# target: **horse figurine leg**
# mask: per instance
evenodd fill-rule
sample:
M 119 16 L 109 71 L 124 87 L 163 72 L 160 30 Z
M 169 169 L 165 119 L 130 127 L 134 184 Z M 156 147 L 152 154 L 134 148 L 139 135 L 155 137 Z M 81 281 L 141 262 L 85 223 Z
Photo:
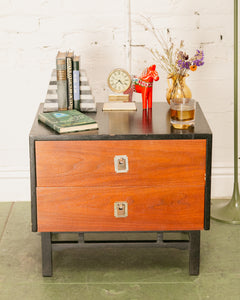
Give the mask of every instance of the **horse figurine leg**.
M 143 88 L 141 92 L 142 94 L 142 107 L 143 109 L 147 109 L 148 101 L 148 97 L 147 88 Z
M 152 87 L 144 87 L 146 88 L 142 89 L 142 104 L 143 102 L 142 108 L 144 109 L 148 109 L 146 108 L 151 109 L 152 107 Z
M 148 109 L 152 109 L 152 87 L 151 87 L 149 88 L 148 89 Z

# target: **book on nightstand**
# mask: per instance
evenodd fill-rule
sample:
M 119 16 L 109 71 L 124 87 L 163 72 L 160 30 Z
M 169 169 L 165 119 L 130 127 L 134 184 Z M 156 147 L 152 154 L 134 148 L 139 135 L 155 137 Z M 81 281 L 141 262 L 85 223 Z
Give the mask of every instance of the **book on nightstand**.
M 73 105 L 74 109 L 80 110 L 80 65 L 80 56 L 76 56 L 76 54 L 73 59 Z
M 65 111 L 52 112 L 44 113 L 39 113 L 38 118 L 38 120 L 42 122 L 59 133 L 65 133 L 78 131 L 93 130 L 98 128 L 98 125 L 96 121 L 90 117 L 76 110 L 69 110 Z
M 67 90 L 68 110 L 74 109 L 73 108 L 73 64 L 74 52 L 72 51 L 68 51 L 66 57 L 66 66 L 67 84 Z
M 59 110 L 67 110 L 67 75 L 66 56 L 66 52 L 61 52 L 59 51 L 56 58 L 56 64 L 57 84 L 57 90 L 58 102 L 58 106 Z

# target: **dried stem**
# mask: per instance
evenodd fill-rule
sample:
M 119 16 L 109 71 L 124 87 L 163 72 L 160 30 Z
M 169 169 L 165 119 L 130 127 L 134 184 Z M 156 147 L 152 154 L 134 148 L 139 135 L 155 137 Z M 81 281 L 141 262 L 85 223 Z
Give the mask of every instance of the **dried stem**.
M 200 63 L 197 66 L 203 65 L 203 52 L 198 51 L 193 58 L 189 59 L 187 54 L 181 50 L 184 46 L 184 42 L 181 40 L 178 48 L 175 48 L 168 29 L 167 32 L 167 36 L 165 37 L 162 31 L 158 30 L 154 25 L 151 20 L 151 19 L 145 16 L 142 16 L 143 22 L 136 22 L 144 27 L 147 31 L 151 32 L 160 46 L 161 51 L 155 48 L 154 49 L 146 47 L 147 50 L 150 51 L 153 57 L 164 71 L 171 75 L 176 75 L 178 74 L 184 76 L 188 71 L 191 64 L 194 64 L 194 60 L 199 59 Z M 187 67 L 178 63 L 183 61 L 183 62 L 188 64 Z

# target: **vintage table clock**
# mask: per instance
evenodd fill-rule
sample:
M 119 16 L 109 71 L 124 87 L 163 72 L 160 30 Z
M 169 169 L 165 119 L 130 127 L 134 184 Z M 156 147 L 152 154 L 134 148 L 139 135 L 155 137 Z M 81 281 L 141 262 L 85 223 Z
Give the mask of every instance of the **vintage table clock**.
M 130 74 L 125 70 L 120 68 L 116 68 L 109 74 L 108 79 L 108 85 L 111 90 L 116 94 L 109 95 L 109 101 L 129 101 L 129 95 L 127 94 L 122 94 L 125 92 L 129 89 L 132 83 L 132 80 Z

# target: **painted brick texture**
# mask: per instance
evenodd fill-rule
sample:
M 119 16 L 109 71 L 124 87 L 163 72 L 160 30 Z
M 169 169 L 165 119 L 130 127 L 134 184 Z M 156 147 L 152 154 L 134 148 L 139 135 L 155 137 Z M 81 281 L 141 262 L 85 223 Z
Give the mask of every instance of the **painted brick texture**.
M 131 62 L 132 74 L 140 74 L 145 67 L 153 63 L 153 59 L 143 45 L 150 46 L 155 44 L 154 38 L 137 23 L 141 19 L 141 15 L 150 16 L 157 27 L 163 30 L 169 29 L 176 41 L 185 40 L 186 49 L 193 55 L 195 49 L 201 45 L 205 53 L 205 65 L 190 76 L 187 81 L 195 99 L 199 101 L 213 131 L 213 196 L 230 196 L 232 192 L 232 172 L 225 174 L 224 169 L 232 170 L 233 164 L 233 3 L 223 0 L 205 0 L 199 1 L 191 0 L 131 0 L 131 16 L 128 15 L 128 0 L 113 1 L 109 0 L 90 0 L 86 1 L 68 0 L 1 0 L 0 5 L 0 46 L 1 116 L 0 121 L 2 137 L 0 147 L 0 180 L 6 177 L 6 170 L 10 175 L 13 170 L 16 178 L 23 171 L 27 173 L 29 167 L 28 156 L 28 134 L 39 103 L 44 101 L 52 68 L 55 67 L 55 57 L 58 50 L 67 50 L 71 48 L 81 55 L 81 67 L 86 69 L 96 102 L 102 102 L 107 101 L 109 90 L 107 86 L 107 75 L 115 67 L 127 68 L 128 64 L 127 42 L 128 34 L 127 22 L 130 16 L 132 33 Z M 159 67 L 160 80 L 154 86 L 154 101 L 165 101 L 165 96 L 167 85 L 166 75 Z M 220 189 L 218 182 L 220 172 L 225 179 Z M 140 102 L 140 95 L 136 95 L 135 100 Z M 6 112 L 11 111 L 11 116 Z

